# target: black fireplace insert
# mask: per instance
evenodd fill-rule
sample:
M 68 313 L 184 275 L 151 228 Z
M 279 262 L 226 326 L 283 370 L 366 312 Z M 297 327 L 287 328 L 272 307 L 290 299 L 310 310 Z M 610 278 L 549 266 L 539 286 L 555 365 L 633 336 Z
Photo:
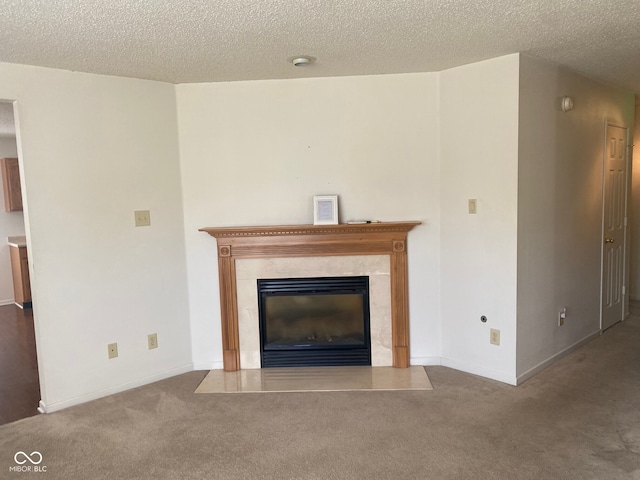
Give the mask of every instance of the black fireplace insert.
M 331 277 L 268 279 L 257 280 L 258 288 L 261 352 L 261 367 L 363 365 L 371 365 L 369 305 L 369 277 L 365 276 L 350 277 Z

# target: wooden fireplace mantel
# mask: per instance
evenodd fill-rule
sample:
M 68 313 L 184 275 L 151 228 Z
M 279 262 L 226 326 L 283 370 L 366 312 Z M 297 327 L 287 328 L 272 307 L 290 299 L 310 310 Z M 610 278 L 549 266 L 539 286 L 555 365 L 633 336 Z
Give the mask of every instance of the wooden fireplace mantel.
M 240 369 L 237 294 L 235 260 L 246 258 L 267 258 L 370 255 L 390 255 L 391 310 L 393 366 L 403 368 L 409 367 L 409 331 L 407 237 L 409 231 L 423 222 L 412 221 L 408 222 L 386 222 L 365 224 L 313 225 L 222 227 L 203 228 L 199 230 L 207 233 L 216 238 L 218 246 L 218 256 L 224 371 L 235 371 Z

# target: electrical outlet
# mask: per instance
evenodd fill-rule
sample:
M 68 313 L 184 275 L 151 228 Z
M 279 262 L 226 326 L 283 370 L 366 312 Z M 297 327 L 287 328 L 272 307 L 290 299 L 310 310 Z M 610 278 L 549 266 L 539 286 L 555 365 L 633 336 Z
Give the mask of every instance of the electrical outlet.
M 150 211 L 148 210 L 144 210 L 140 211 L 134 211 L 135 225 L 136 227 L 145 226 L 150 226 Z
M 477 214 L 477 199 L 469 199 L 468 202 L 468 213 L 471 214 Z
M 500 330 L 494 329 L 490 329 L 490 344 L 499 346 L 500 344 Z
M 117 343 L 110 343 L 112 344 L 108 344 L 108 358 L 111 359 L 118 357 L 118 350 Z
M 558 326 L 563 326 L 567 315 L 567 311 L 566 307 L 564 307 L 560 309 L 558 316 Z
M 155 333 L 148 335 L 148 348 L 149 350 L 153 349 L 158 348 L 157 334 Z

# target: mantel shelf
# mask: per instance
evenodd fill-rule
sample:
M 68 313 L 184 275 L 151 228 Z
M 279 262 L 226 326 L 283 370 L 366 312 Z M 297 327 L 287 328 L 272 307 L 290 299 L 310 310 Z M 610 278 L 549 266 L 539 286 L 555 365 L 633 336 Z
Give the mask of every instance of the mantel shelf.
M 404 222 L 382 222 L 363 224 L 312 225 L 255 226 L 223 227 L 208 227 L 199 229 L 199 231 L 205 232 L 216 238 L 235 237 L 240 237 L 306 235 L 329 235 L 388 232 L 407 232 L 416 226 L 422 223 L 418 221 L 408 221 Z

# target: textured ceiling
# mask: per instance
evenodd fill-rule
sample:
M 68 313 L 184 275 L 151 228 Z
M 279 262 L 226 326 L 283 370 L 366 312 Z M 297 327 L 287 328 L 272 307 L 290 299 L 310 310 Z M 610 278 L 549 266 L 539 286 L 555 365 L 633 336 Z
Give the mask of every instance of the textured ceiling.
M 594 78 L 640 92 L 640 0 L 5 0 L 0 0 L 0 61 L 46 66 L 80 71 L 159 80 L 175 83 L 434 71 L 516 52 L 523 52 L 564 65 Z M 317 63 L 307 68 L 295 68 L 286 60 L 301 53 L 318 57 Z

